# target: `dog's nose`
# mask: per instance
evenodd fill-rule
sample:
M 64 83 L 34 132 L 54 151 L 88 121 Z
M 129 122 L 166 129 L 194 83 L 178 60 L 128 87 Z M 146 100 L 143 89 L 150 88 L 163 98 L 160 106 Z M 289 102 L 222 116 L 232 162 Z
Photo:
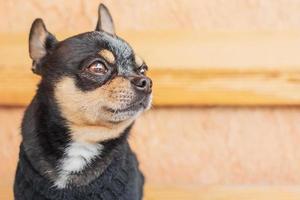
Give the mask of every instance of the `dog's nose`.
M 147 93 L 151 93 L 152 89 L 152 80 L 150 78 L 144 77 L 134 77 L 131 81 L 132 85 L 139 91 L 141 91 Z

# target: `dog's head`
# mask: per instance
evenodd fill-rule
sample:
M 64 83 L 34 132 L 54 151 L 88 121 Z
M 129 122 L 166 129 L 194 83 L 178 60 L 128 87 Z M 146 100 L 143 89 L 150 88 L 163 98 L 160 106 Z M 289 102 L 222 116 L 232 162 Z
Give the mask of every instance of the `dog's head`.
M 119 124 L 130 124 L 140 113 L 149 108 L 151 103 L 152 81 L 146 76 L 147 66 L 143 60 L 135 54 L 133 50 L 129 44 L 115 34 L 114 26 L 112 18 L 107 8 L 102 3 L 99 7 L 98 20 L 95 31 L 85 33 L 74 36 L 63 41 L 58 41 L 46 28 L 42 20 L 37 18 L 33 23 L 30 31 L 29 46 L 30 56 L 33 61 L 32 71 L 42 76 L 42 81 L 48 90 L 53 92 L 53 96 L 63 116 L 71 125 L 78 126 L 107 126 Z

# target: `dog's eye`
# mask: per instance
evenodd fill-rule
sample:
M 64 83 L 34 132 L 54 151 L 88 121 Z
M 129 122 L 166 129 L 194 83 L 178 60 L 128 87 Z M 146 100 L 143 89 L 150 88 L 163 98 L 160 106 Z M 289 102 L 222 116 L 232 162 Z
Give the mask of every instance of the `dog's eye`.
M 140 68 L 139 66 L 138 72 L 141 74 L 145 75 L 147 71 L 148 68 L 147 67 L 144 63 Z
M 87 70 L 92 73 L 98 75 L 102 75 L 106 74 L 108 70 L 105 65 L 101 62 L 100 61 L 96 61 L 94 62 L 90 65 L 88 66 Z

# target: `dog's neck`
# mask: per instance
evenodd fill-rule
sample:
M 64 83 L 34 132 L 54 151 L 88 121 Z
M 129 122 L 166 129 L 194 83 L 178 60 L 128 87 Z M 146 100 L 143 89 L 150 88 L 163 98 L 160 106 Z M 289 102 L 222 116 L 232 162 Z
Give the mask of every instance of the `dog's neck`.
M 131 127 L 131 125 L 121 133 L 119 137 L 103 142 L 98 142 L 90 143 L 82 141 L 75 141 L 72 139 L 70 131 L 66 125 L 66 121 L 61 115 L 55 102 L 51 97 L 51 91 L 46 94 L 40 92 L 38 93 L 27 110 L 24 117 L 22 125 L 23 144 L 27 155 L 34 168 L 51 180 L 58 188 L 65 188 L 71 183 L 75 185 L 85 185 L 101 175 L 101 174 L 113 159 L 118 152 L 118 148 L 123 145 L 127 145 L 127 136 Z M 92 166 L 97 166 L 96 168 Z

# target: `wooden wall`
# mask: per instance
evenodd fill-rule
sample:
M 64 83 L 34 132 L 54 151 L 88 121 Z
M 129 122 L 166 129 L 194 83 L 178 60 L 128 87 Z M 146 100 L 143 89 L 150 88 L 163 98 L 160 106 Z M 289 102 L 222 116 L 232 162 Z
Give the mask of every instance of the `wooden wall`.
M 154 81 L 154 104 L 159 105 L 232 105 L 300 105 L 299 89 L 300 71 L 300 58 L 298 54 L 300 50 L 300 15 L 298 11 L 300 0 L 257 0 L 245 1 L 231 0 L 227 1 L 215 0 L 204 0 L 194 1 L 183 0 L 161 1 L 157 0 L 147 1 L 128 0 L 124 1 L 103 1 L 110 9 L 115 19 L 118 33 L 132 44 L 137 53 L 144 57 L 150 68 L 150 74 Z M 99 1 L 94 0 L 90 1 L 81 0 L 67 1 L 43 1 L 33 0 L 25 1 L 15 0 L 7 1 L 1 0 L 0 16 L 2 20 L 0 24 L 0 78 L 2 82 L 0 86 L 1 97 L 0 105 L 26 105 L 33 95 L 38 78 L 31 75 L 30 68 L 31 62 L 28 56 L 28 46 L 27 41 L 29 28 L 34 18 L 41 17 L 45 20 L 48 29 L 58 35 L 59 40 L 80 32 L 93 30 L 97 19 L 97 8 Z
M 300 0 L 249 0 L 245 1 L 235 0 L 166 0 L 162 1 L 158 0 L 126 0 L 122 1 L 116 0 L 102 0 L 110 9 L 114 17 L 118 30 L 147 30 L 180 29 L 210 31 L 251 31 L 274 30 L 300 30 Z M 33 19 L 37 17 L 41 17 L 45 19 L 48 24 L 51 24 L 51 30 L 58 32 L 81 32 L 95 27 L 96 19 L 96 11 L 100 0 L 68 0 L 64 1 L 56 0 L 30 0 L 26 1 L 18 0 L 13 0 L 7 1 L 1 0 L 0 13 L 0 18 L 3 19 L 0 24 L 0 32 L 27 32 Z
M 102 0 L 112 12 L 118 33 L 132 44 L 137 53 L 144 57 L 150 68 L 150 75 L 154 82 L 154 108 L 136 121 L 131 138 L 131 144 L 137 153 L 149 184 L 160 185 L 294 185 L 300 184 L 300 148 L 298 144 L 300 137 L 300 55 L 300 0 L 226 0 L 123 0 Z M 30 72 L 31 62 L 28 56 L 27 38 L 30 25 L 35 18 L 40 17 L 44 19 L 49 30 L 57 34 L 59 39 L 81 32 L 94 29 L 96 21 L 98 0 L 43 0 L 12 0 L 8 1 L 0 0 L 0 68 L 0 159 L 4 164 L 0 165 L 0 186 L 8 187 L 12 182 L 20 140 L 19 127 L 24 107 L 32 97 L 39 78 Z
M 143 115 L 135 124 L 130 140 L 133 147 L 137 153 L 149 185 L 239 185 L 291 185 L 300 183 L 300 148 L 299 144 L 300 138 L 300 108 L 240 108 L 204 107 L 202 108 L 155 108 Z M 1 108 L 0 113 L 0 159 L 6 163 L 0 165 L 0 174 L 1 180 L 12 181 L 18 150 L 20 121 L 24 108 Z

